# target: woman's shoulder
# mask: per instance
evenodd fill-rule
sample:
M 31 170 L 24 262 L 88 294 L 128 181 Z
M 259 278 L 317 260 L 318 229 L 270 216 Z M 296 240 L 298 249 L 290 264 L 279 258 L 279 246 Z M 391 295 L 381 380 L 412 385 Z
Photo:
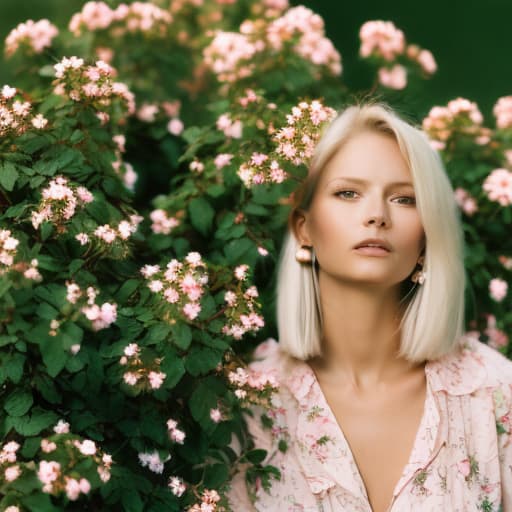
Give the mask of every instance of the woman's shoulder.
M 483 389 L 491 390 L 498 388 L 502 389 L 509 395 L 512 391 L 512 361 L 496 350 L 481 342 L 475 334 L 467 333 L 460 339 L 456 348 L 453 352 L 433 361 L 429 361 L 426 366 L 427 375 L 434 391 L 444 391 L 453 395 L 471 394 Z

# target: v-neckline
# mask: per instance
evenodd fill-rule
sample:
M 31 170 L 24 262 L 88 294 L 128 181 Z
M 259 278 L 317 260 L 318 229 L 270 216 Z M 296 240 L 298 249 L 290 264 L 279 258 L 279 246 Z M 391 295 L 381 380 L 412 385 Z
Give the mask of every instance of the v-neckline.
M 428 457 L 432 452 L 434 448 L 434 443 L 431 443 L 428 455 L 421 445 L 420 438 L 423 432 L 430 429 L 433 434 L 433 442 L 436 441 L 440 418 L 438 412 L 434 397 L 429 385 L 428 372 L 424 368 L 426 383 L 425 396 L 422 415 L 418 425 L 411 450 L 406 464 L 403 468 L 400 477 L 394 486 L 390 503 L 386 511 L 390 511 L 396 498 L 405 485 L 409 482 L 416 472 L 428 463 Z M 312 384 L 315 394 L 320 400 L 319 406 L 325 409 L 331 421 L 337 426 L 339 441 L 350 459 L 350 464 L 355 470 L 355 475 L 358 480 L 357 485 L 363 492 L 369 511 L 373 512 L 369 499 L 367 487 L 348 441 L 338 420 L 325 395 L 315 372 L 311 366 L 305 362 L 313 380 Z M 435 411 L 434 415 L 428 414 Z

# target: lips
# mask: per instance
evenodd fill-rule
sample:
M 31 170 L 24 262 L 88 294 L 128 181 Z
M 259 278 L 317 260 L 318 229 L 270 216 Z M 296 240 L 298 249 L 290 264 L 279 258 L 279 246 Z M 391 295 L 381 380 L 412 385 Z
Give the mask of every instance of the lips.
M 355 246 L 354 245 L 354 249 L 358 249 L 364 247 L 375 247 L 383 249 L 389 252 L 391 252 L 391 246 L 387 241 L 383 239 L 374 238 L 370 238 L 364 240 L 360 242 Z

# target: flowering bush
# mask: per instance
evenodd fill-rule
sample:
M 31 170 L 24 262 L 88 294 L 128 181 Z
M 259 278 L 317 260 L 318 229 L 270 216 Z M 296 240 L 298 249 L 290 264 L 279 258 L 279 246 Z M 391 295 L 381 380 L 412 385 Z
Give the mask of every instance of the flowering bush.
M 259 339 L 275 334 L 273 307 L 275 265 L 295 184 L 302 179 L 322 129 L 350 94 L 340 79 L 342 58 L 325 36 L 322 19 L 305 7 L 289 7 L 286 0 L 230 1 L 155 0 L 151 2 L 87 2 L 65 28 L 56 29 L 48 20 L 22 23 L 7 36 L 6 55 L 20 71 L 17 86 L 4 85 L 0 95 L 0 392 L 1 406 L 0 507 L 10 512 L 26 510 L 229 511 L 225 490 L 239 462 L 250 466 L 249 476 L 268 489 L 278 470 L 262 464 L 265 454 L 255 448 L 245 429 L 242 412 L 251 405 L 268 406 L 277 384 L 275 376 L 256 372 L 245 365 L 255 335 Z M 496 103 L 497 128 L 486 128 L 477 106 L 462 98 L 432 109 L 423 126 L 444 158 L 461 208 L 468 245 L 466 257 L 471 284 L 467 325 L 491 345 L 511 355 L 506 333 L 512 324 L 509 291 L 512 249 L 505 227 L 511 222 L 512 103 L 507 96 Z M 429 51 L 406 43 L 404 34 L 390 22 L 370 21 L 361 28 L 361 56 L 376 66 L 376 83 L 385 98 L 388 89 L 408 87 L 413 76 L 426 77 L 435 71 L 435 62 Z

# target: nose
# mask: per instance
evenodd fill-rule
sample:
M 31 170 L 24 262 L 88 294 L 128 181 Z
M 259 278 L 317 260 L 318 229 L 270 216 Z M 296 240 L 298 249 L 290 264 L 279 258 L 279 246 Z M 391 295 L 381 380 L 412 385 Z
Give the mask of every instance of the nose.
M 370 226 L 375 225 L 379 227 L 386 227 L 389 225 L 389 221 L 387 221 L 385 217 L 381 215 L 373 215 L 366 219 L 365 225 Z

